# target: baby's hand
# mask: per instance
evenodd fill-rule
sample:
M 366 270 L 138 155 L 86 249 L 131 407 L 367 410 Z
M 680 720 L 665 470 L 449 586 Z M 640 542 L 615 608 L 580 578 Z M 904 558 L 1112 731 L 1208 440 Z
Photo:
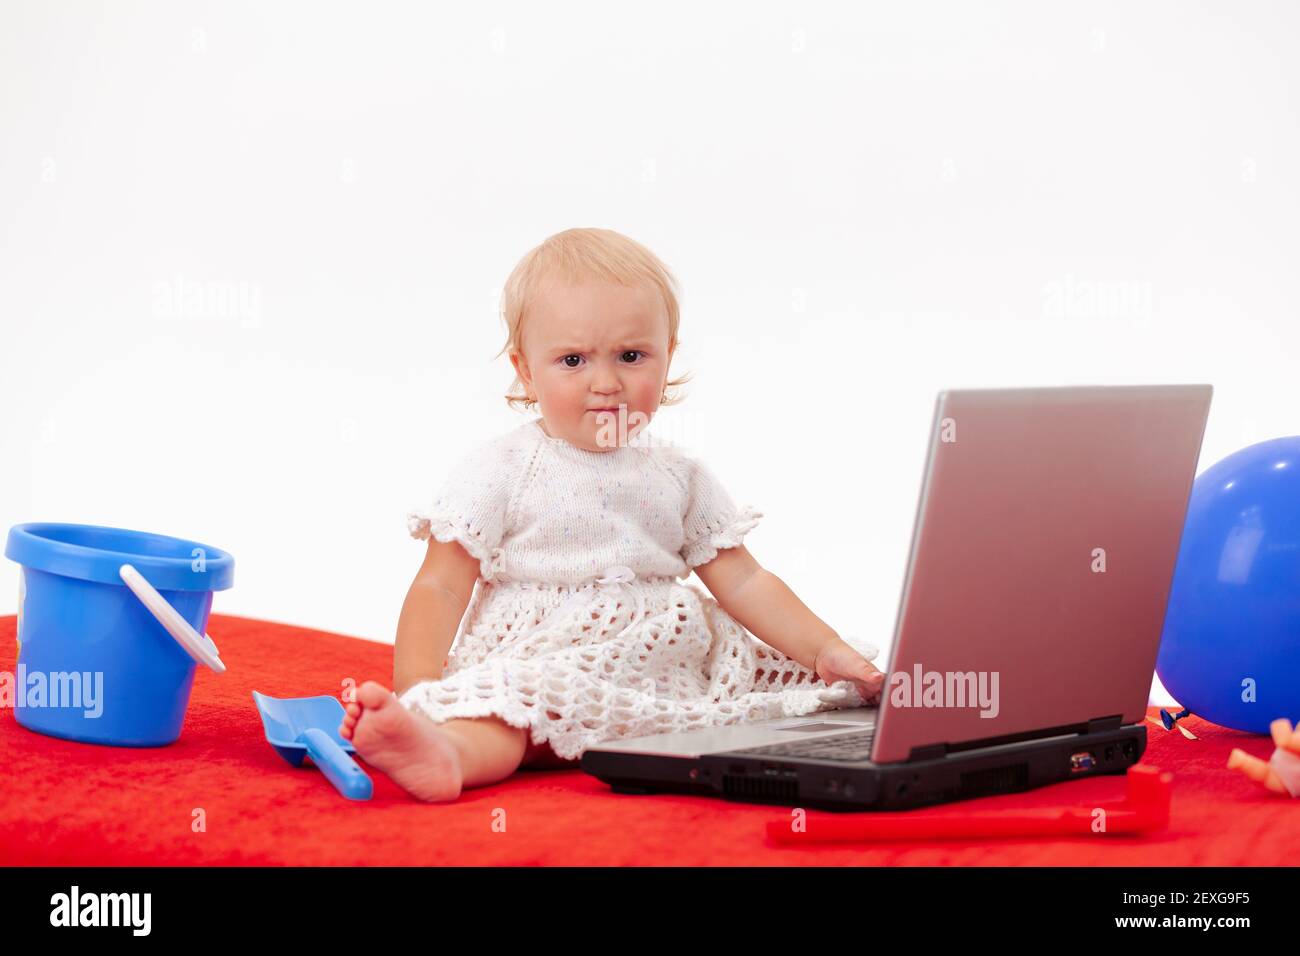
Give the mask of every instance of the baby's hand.
M 852 647 L 839 638 L 817 653 L 813 669 L 828 685 L 848 679 L 854 683 L 868 705 L 878 705 L 886 676 Z

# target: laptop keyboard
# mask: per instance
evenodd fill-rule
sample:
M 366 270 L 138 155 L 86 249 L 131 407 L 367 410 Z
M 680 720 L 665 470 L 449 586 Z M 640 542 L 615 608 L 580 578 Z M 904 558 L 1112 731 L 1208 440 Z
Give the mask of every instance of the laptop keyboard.
M 865 731 L 846 733 L 809 740 L 796 740 L 731 751 L 735 753 L 754 755 L 793 756 L 833 760 L 856 761 L 869 759 L 874 732 L 874 728 Z

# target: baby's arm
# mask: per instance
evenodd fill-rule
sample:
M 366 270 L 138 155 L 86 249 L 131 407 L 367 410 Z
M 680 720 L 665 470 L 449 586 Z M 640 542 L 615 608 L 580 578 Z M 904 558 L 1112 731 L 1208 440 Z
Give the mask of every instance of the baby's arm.
M 875 696 L 883 682 L 883 675 L 874 667 L 806 606 L 779 577 L 763 568 L 742 544 L 719 551 L 714 559 L 693 569 L 725 611 L 757 638 L 817 673 L 825 680 L 852 679 L 862 684 L 865 698 Z
M 441 678 L 447 655 L 454 641 L 480 571 L 480 563 L 455 542 L 440 542 L 430 535 L 425 559 L 409 590 L 401 611 L 394 651 L 394 690 L 399 695 L 419 681 Z

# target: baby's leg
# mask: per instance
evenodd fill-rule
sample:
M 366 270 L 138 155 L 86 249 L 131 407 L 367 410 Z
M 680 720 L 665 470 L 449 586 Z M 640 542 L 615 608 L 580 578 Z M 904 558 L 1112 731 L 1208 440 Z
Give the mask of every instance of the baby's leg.
M 506 778 L 518 768 L 525 754 L 527 732 L 495 718 L 454 719 L 439 724 L 402 706 L 391 691 L 374 681 L 367 681 L 358 688 L 356 701 L 348 704 L 339 735 L 351 740 L 361 756 L 419 799 L 430 801 L 457 800 L 463 788 L 486 785 Z
M 464 788 L 487 785 L 507 778 L 519 768 L 524 758 L 528 737 L 527 730 L 514 727 L 495 717 L 478 718 L 457 718 L 433 725 L 453 738 L 461 751 Z

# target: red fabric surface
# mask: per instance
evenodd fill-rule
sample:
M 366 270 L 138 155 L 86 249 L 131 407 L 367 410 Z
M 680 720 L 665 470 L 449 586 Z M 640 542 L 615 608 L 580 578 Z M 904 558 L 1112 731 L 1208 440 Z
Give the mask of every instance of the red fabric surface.
M 344 679 L 390 681 L 392 647 L 334 634 L 225 615 L 212 615 L 208 628 L 230 670 L 223 676 L 199 669 L 181 738 L 167 748 L 108 748 L 42 736 L 18 725 L 10 708 L 0 715 L 0 863 L 61 865 L 422 864 L 689 865 L 1293 865 L 1300 861 L 1300 801 L 1271 794 L 1224 764 L 1234 745 L 1266 759 L 1272 751 L 1271 739 L 1219 728 L 1192 717 L 1186 723 L 1199 741 L 1151 725 L 1145 761 L 1175 774 L 1170 828 L 1142 837 L 1085 836 L 1048 840 L 1017 839 L 915 844 L 783 847 L 767 842 L 765 822 L 790 817 L 787 809 L 676 795 L 619 795 L 581 770 L 525 771 L 497 785 L 466 791 L 456 803 L 426 804 L 413 801 L 376 770 L 374 799 L 357 803 L 343 799 L 309 763 L 294 770 L 267 745 L 250 690 L 278 696 L 338 695 Z M 912 812 L 947 813 L 954 809 L 1091 805 L 1123 798 L 1124 777 L 1107 776 Z M 15 672 L 15 617 L 0 618 L 0 670 Z M 194 808 L 206 812 L 206 832 L 191 831 Z

